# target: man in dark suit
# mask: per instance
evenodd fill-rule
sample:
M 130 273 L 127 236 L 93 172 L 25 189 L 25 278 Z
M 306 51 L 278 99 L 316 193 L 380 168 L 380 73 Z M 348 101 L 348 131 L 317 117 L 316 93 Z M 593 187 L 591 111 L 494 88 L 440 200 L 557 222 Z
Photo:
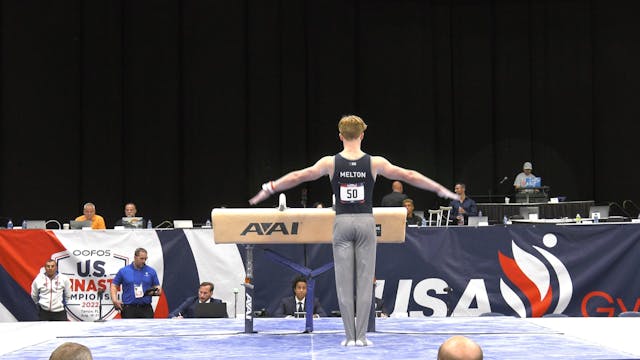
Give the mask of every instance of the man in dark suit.
M 280 303 L 274 314 L 275 317 L 294 317 L 296 312 L 301 313 L 306 311 L 306 309 L 307 281 L 303 276 L 298 276 L 293 280 L 292 287 L 294 296 L 283 298 Z M 314 298 L 313 303 L 313 311 L 314 317 L 326 317 L 327 315 L 317 298 Z
M 386 318 L 388 317 L 388 313 L 385 307 L 384 303 L 384 299 L 376 297 L 374 297 L 375 305 L 375 313 L 376 317 L 381 317 Z
M 222 303 L 222 300 L 218 299 L 212 297 L 212 293 L 214 289 L 213 283 L 209 282 L 202 282 L 199 287 L 198 296 L 193 296 L 188 298 L 177 308 L 169 314 L 168 318 L 192 318 L 197 316 L 195 311 L 197 303 Z

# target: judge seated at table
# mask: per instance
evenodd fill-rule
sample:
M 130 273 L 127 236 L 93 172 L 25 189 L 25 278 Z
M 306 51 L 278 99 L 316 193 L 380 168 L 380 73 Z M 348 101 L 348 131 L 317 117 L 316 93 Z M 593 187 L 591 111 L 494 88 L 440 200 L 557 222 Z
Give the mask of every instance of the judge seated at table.
M 466 196 L 466 187 L 464 183 L 456 183 L 454 191 L 460 198 L 460 200 L 453 200 L 449 203 L 452 208 L 451 213 L 451 217 L 456 224 L 460 225 L 464 224 L 468 224 L 468 216 L 478 216 L 478 211 L 476 203 L 474 200 Z
M 179 306 L 170 313 L 168 317 L 171 318 L 189 318 L 198 317 L 196 313 L 196 308 L 197 304 L 202 303 L 222 303 L 222 300 L 214 298 L 212 296 L 214 288 L 214 284 L 210 282 L 204 282 L 199 285 L 198 295 L 189 297 Z
M 414 213 L 414 203 L 412 199 L 408 198 L 403 200 L 402 204 L 407 210 L 406 224 L 409 225 L 415 225 L 420 226 L 422 223 L 423 218 L 419 216 Z
M 283 298 L 274 313 L 274 317 L 302 317 L 301 313 L 306 312 L 306 308 L 307 280 L 302 276 L 297 276 L 292 283 L 293 296 Z M 319 298 L 313 298 L 313 314 L 314 318 L 322 317 L 326 317 L 327 315 L 325 311 L 322 307 L 318 299 Z

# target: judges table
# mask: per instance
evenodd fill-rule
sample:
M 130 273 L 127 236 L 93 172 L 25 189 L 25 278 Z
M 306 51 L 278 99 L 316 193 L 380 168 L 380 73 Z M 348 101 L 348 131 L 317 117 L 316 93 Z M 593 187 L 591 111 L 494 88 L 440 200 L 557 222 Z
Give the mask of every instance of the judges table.
M 589 208 L 594 205 L 594 200 L 587 201 L 576 201 L 552 203 L 544 202 L 546 203 L 477 203 L 478 211 L 482 211 L 483 215 L 488 217 L 489 223 L 500 223 L 505 215 L 508 217 L 515 215 L 519 215 L 519 209 L 522 207 L 538 207 L 539 211 L 539 218 L 547 219 L 572 218 L 579 214 L 583 217 L 589 217 Z
M 540 224 L 406 228 L 405 243 L 378 243 L 376 262 L 376 296 L 384 299 L 384 311 L 392 316 L 473 316 L 492 311 L 515 316 L 538 317 L 548 313 L 563 313 L 573 316 L 614 316 L 623 311 L 636 310 L 640 307 L 640 279 L 637 275 L 637 261 L 640 257 L 640 223 L 613 224 L 602 223 L 596 224 L 554 225 Z M 59 270 L 71 279 L 71 296 L 67 310 L 70 320 L 91 321 L 98 319 L 100 306 L 103 317 L 108 320 L 119 317 L 106 293 L 100 303 L 97 290 L 108 288 L 119 268 L 131 263 L 135 248 L 143 247 L 149 251 L 148 264 L 156 269 L 163 289 L 162 296 L 154 298 L 155 317 L 165 317 L 188 297 L 196 295 L 201 281 L 212 281 L 215 285 L 214 296 L 227 303 L 229 317 L 244 317 L 245 277 L 243 244 L 219 244 L 214 241 L 212 229 L 186 229 L 164 230 L 141 229 L 130 230 L 0 230 L 0 321 L 37 320 L 37 312 L 29 294 L 31 282 L 49 257 L 57 261 Z M 254 264 L 255 296 L 252 309 L 272 314 L 282 297 L 291 296 L 291 281 L 297 274 L 275 263 L 266 255 L 267 249 L 274 250 L 309 268 L 316 268 L 332 260 L 332 244 L 279 244 L 275 245 L 255 245 Z M 316 294 L 327 313 L 337 309 L 334 273 L 329 271 L 316 278 Z

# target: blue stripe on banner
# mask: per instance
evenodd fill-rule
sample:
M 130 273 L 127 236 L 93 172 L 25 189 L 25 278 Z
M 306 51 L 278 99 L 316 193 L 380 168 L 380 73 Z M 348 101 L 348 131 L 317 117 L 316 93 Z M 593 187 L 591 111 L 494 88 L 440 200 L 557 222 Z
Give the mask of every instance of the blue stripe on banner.
M 184 231 L 156 231 L 163 250 L 164 266 L 163 290 L 167 301 L 170 312 L 179 306 L 184 300 L 187 297 L 196 295 L 199 287 L 199 279 L 197 266 L 193 256 L 191 248 L 185 235 Z
M 38 318 L 36 306 L 31 298 L 30 294 L 26 293 L 22 287 L 16 282 L 2 266 L 0 266 L 0 283 L 3 284 L 3 291 L 0 291 L 0 301 L 12 314 L 18 321 L 36 321 Z

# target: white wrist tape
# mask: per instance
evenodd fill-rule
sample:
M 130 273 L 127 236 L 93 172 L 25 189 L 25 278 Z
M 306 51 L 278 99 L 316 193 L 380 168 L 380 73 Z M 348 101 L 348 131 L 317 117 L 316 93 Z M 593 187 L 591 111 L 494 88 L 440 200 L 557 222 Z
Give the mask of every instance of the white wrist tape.
M 267 182 L 262 185 L 262 189 L 266 191 L 270 194 L 272 195 L 275 193 L 275 189 L 273 181 L 268 181 L 270 182 Z

